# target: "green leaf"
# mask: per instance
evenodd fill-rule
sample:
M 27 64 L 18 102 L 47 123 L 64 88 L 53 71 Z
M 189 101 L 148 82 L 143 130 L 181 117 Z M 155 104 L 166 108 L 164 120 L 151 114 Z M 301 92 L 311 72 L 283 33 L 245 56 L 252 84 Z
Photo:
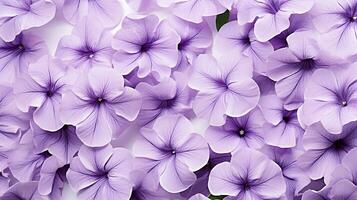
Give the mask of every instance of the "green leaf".
M 216 196 L 211 195 L 210 194 L 209 199 L 214 200 L 222 200 L 225 199 L 223 198 L 227 196 Z
M 224 13 L 217 15 L 216 20 L 216 25 L 217 31 L 219 31 L 221 27 L 229 21 L 229 17 L 230 13 L 229 10 L 226 10 Z

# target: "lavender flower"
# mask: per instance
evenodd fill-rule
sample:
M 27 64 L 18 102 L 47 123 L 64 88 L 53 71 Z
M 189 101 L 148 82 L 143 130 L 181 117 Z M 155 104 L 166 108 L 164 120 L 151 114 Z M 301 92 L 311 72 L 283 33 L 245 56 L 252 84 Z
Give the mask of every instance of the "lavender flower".
M 137 91 L 141 93 L 143 101 L 141 110 L 138 116 L 138 121 L 140 125 L 145 125 L 150 126 L 157 118 L 166 114 L 166 113 L 173 114 L 179 113 L 184 114 L 188 114 L 192 109 L 192 101 L 194 97 L 195 92 L 187 86 L 187 77 L 180 73 L 175 73 L 176 83 L 174 79 L 168 78 L 159 83 L 155 85 L 151 85 L 144 82 L 139 83 L 136 88 Z
M 233 4 L 233 0 L 219 0 L 215 1 L 207 0 L 179 0 L 178 2 L 173 5 L 173 13 L 177 16 L 187 21 L 193 22 L 195 23 L 199 23 L 203 21 L 203 17 L 212 16 L 222 13 Z M 164 1 L 162 0 L 158 0 L 162 2 Z
M 14 96 L 12 92 L 12 88 L 4 86 L 0 86 L 0 146 L 3 147 L 2 152 L 5 152 L 5 149 L 9 148 L 11 149 L 13 144 L 15 144 L 22 132 L 26 132 L 29 128 L 29 121 L 30 117 L 29 114 L 21 112 L 16 105 Z
M 248 148 L 239 151 L 232 156 L 231 162 L 225 162 L 220 164 L 213 168 L 209 177 L 208 186 L 212 195 L 228 195 L 232 199 L 239 199 L 246 200 L 254 198 L 258 200 L 279 198 L 284 194 L 286 187 L 282 173 L 278 165 L 276 164 L 261 153 Z
M 117 33 L 114 38 L 112 45 L 116 52 L 113 59 L 113 64 L 122 74 L 127 75 L 137 67 L 138 67 L 137 77 L 142 78 L 148 76 L 152 71 L 156 78 L 167 77 L 171 74 L 171 69 L 176 66 L 178 58 L 178 45 L 180 40 L 178 35 L 170 28 L 167 22 L 159 22 L 158 16 L 150 15 L 146 17 L 137 19 L 127 17 L 123 20 L 121 29 Z
M 20 33 L 12 42 L 6 42 L 0 38 L 0 83 L 4 85 L 12 86 L 15 78 L 21 74 L 27 73 L 27 69 L 29 64 L 38 60 L 42 56 L 47 54 L 47 47 L 43 40 L 38 37 L 28 33 Z
M 209 28 L 207 23 L 203 22 L 199 24 L 188 22 L 176 17 L 173 17 L 169 19 L 170 26 L 177 32 L 181 39 L 178 45 L 178 49 L 179 53 L 177 65 L 176 65 L 175 69 L 179 71 L 185 71 L 191 66 L 198 55 L 205 53 L 212 43 L 212 33 Z
M 18 180 L 22 182 L 31 181 L 38 181 L 40 178 L 40 171 L 43 164 L 45 160 L 52 155 L 47 151 L 41 152 L 36 152 L 34 146 L 30 143 L 25 144 L 20 144 L 15 147 L 9 154 L 9 168 L 13 176 Z
M 257 84 L 251 79 L 253 67 L 250 59 L 246 58 L 242 58 L 238 61 L 223 63 L 217 62 L 211 55 L 200 55 L 197 59 L 194 65 L 195 70 L 191 76 L 189 83 L 189 86 L 193 89 L 199 91 L 193 103 L 193 109 L 197 116 L 208 120 L 210 125 L 219 126 L 224 124 L 226 116 L 235 117 L 239 117 L 244 115 L 253 109 L 258 104 L 260 92 Z
M 314 9 L 316 16 L 313 20 L 313 22 L 317 30 L 323 34 L 322 43 L 327 44 L 326 49 L 329 48 L 334 52 L 336 52 L 341 55 L 346 56 L 352 55 L 357 53 L 354 47 L 357 45 L 357 39 L 355 36 L 356 32 L 355 28 L 357 21 L 357 2 L 353 0 L 318 0 Z
M 87 69 L 94 67 L 92 66 L 101 67 L 112 67 L 112 62 L 111 62 L 114 51 L 111 47 L 112 36 L 108 30 L 105 30 L 103 26 L 96 21 L 92 20 L 93 21 L 86 20 L 84 19 L 81 23 L 77 24 L 73 30 L 72 35 L 63 37 L 60 41 L 57 48 L 56 56 L 62 59 L 66 63 L 68 67 L 74 68 Z
M 35 63 L 29 65 L 28 74 L 24 74 L 16 80 L 14 87 L 15 99 L 19 109 L 25 112 L 29 111 L 30 107 L 35 107 L 36 109 L 33 114 L 35 123 L 43 129 L 50 131 L 55 131 L 64 126 L 59 117 L 60 114 L 59 109 L 61 102 L 62 94 L 71 83 L 70 76 L 66 76 L 66 73 L 60 60 L 50 58 L 49 56 L 44 56 Z
M 106 27 L 113 27 L 120 23 L 123 14 L 122 7 L 119 1 L 115 0 L 104 0 L 106 1 L 98 0 L 65 0 L 63 6 L 63 15 L 70 23 L 74 24 L 78 23 L 85 17 L 89 18 L 90 21 L 96 21 Z
M 331 55 L 319 47 L 316 40 L 312 37 L 313 33 L 309 31 L 302 31 L 291 34 L 287 39 L 288 47 L 277 50 L 269 56 L 267 71 L 267 75 L 273 80 L 278 82 L 275 84 L 276 94 L 284 101 L 284 105 L 288 110 L 297 109 L 304 101 L 304 95 L 305 89 L 309 82 L 314 71 L 321 68 L 331 68 L 337 66 L 341 66 L 345 61 L 338 58 L 338 57 Z
M 307 128 L 305 133 L 303 137 L 303 145 L 306 151 L 300 158 L 299 156 L 298 162 L 301 167 L 309 176 L 311 178 L 315 180 L 324 177 L 328 179 L 333 171 L 341 162 L 341 161 L 347 153 L 349 151 L 353 148 L 357 146 L 357 138 L 356 130 L 357 123 L 351 122 L 343 127 L 343 131 L 339 134 L 332 134 L 325 130 L 321 124 L 322 123 L 317 123 Z
M 288 110 L 284 109 L 282 101 L 274 94 L 269 94 L 271 95 L 262 96 L 260 102 L 260 107 L 265 118 L 267 122 L 263 126 L 263 130 L 267 132 L 264 135 L 265 142 L 270 145 L 279 147 L 284 148 L 288 148 L 295 147 L 298 141 L 303 134 L 304 130 L 301 127 L 299 123 L 296 110 Z
M 129 200 L 130 194 L 132 190 L 132 185 L 129 181 L 129 175 L 132 164 L 132 158 L 128 150 L 121 148 L 117 148 L 113 149 L 111 146 L 107 146 L 99 148 L 91 148 L 82 146 L 78 154 L 72 161 L 69 169 L 67 173 L 67 178 L 71 187 L 78 193 L 78 200 L 95 200 L 106 199 L 111 200 L 118 199 Z
M 256 36 L 259 41 L 264 42 L 269 40 L 283 31 L 287 29 L 290 25 L 289 18 L 291 14 L 302 14 L 308 12 L 313 6 L 314 2 L 309 0 L 257 0 L 242 0 L 238 2 L 238 21 L 241 25 L 255 21 L 254 32 Z
M 37 188 L 38 182 L 34 181 L 29 181 L 31 182 L 19 182 L 15 184 L 6 192 L 0 198 L 0 200 L 18 200 L 22 199 L 31 200 L 46 200 L 38 193 Z
M 131 121 L 135 120 L 139 112 L 141 105 L 141 99 L 139 93 L 135 90 L 128 87 L 124 87 L 124 81 L 121 75 L 117 74 L 116 71 L 110 68 L 92 68 L 89 72 L 82 75 L 77 81 L 74 87 L 63 95 L 61 114 L 61 118 L 64 123 L 76 126 L 76 132 L 79 139 L 86 145 L 94 147 L 103 146 L 107 144 L 111 141 L 113 133 L 120 133 L 124 128 L 124 124 L 127 120 Z
M 56 10 L 56 6 L 52 1 L 46 0 L 25 0 L 21 1 L 15 0 L 2 0 L 0 3 L 0 10 L 2 11 L 0 15 L 0 38 L 7 42 L 13 41 L 17 35 L 21 33 L 22 31 L 30 29 L 30 28 L 42 26 L 50 21 L 54 18 Z
M 65 125 L 60 129 L 54 132 L 47 131 L 40 128 L 34 123 L 32 122 L 31 127 L 33 134 L 33 141 L 37 150 L 41 152 L 47 150 L 59 160 L 64 163 L 69 163 L 78 151 L 82 143 L 78 138 L 75 131 L 75 127 L 67 125 Z
M 64 165 L 64 163 L 60 161 L 58 161 L 56 157 L 51 156 L 47 159 L 44 162 L 40 172 L 40 177 L 38 185 L 38 192 L 43 196 L 50 199 L 61 199 L 62 194 L 62 190 L 66 181 L 66 173 L 69 166 L 70 165 Z
M 355 167 L 355 161 L 357 153 L 357 148 L 354 148 L 346 154 L 342 160 L 341 164 L 336 167 L 332 173 L 330 179 L 326 181 L 328 186 L 331 187 L 336 184 L 340 181 L 343 180 L 347 180 L 351 182 L 356 186 L 357 186 L 357 171 Z
M 322 125 L 330 132 L 336 134 L 340 133 L 342 129 L 342 126 L 352 121 L 357 120 L 357 89 L 356 85 L 357 83 L 356 68 L 357 66 L 353 65 L 348 68 L 340 69 L 333 71 L 322 69 L 315 71 L 311 78 L 310 82 L 307 86 L 304 95 L 304 102 L 302 111 L 303 122 L 310 125 L 321 120 Z
M 206 164 L 209 158 L 209 151 L 208 146 L 203 137 L 197 134 L 194 134 L 192 126 L 189 120 L 182 116 L 178 115 L 166 115 L 157 119 L 152 128 L 143 128 L 141 132 L 143 136 L 137 140 L 134 145 L 134 155 L 142 159 L 146 165 L 152 165 L 152 172 L 156 172 L 156 178 L 164 189 L 169 192 L 174 193 L 183 191 L 192 185 L 196 180 L 196 176 L 193 172 L 198 170 Z
M 253 24 L 238 25 L 237 21 L 231 21 L 223 26 L 219 31 L 215 38 L 213 49 L 213 54 L 223 59 L 227 57 L 238 58 L 237 53 L 241 54 L 248 57 L 252 58 L 255 72 L 262 73 L 266 72 L 266 61 L 268 57 L 273 51 L 272 45 L 268 42 L 261 42 L 257 40 L 254 34 L 253 29 Z
M 310 183 L 310 179 L 300 168 L 297 162 L 297 158 L 304 152 L 295 148 L 290 149 L 286 148 L 285 149 L 276 147 L 269 146 L 265 146 L 262 150 L 262 152 L 275 162 L 275 163 L 279 165 L 282 171 L 283 176 L 287 187 L 286 188 L 285 196 L 286 200 L 293 199 L 301 194 L 298 193 L 306 186 Z
M 261 128 L 265 121 L 262 114 L 259 109 L 255 109 L 243 116 L 235 118 L 231 117 L 226 117 L 226 123 L 222 126 L 217 127 L 211 126 L 207 129 L 205 133 L 205 137 L 210 146 L 214 152 L 219 153 L 229 153 L 237 151 L 248 147 L 257 149 L 261 148 L 264 144 L 264 133 L 262 128 Z

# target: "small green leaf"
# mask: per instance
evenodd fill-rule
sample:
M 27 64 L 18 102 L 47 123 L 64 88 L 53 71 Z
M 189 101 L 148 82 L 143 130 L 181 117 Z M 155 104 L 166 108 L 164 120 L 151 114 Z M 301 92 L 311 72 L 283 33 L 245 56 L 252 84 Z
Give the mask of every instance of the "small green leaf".
M 221 27 L 229 21 L 229 17 L 230 13 L 229 10 L 226 10 L 225 12 L 218 15 L 217 14 L 216 21 L 216 25 L 217 31 L 219 31 Z
M 227 196 L 216 196 L 211 195 L 210 194 L 209 199 L 214 200 L 222 200 L 225 199 L 223 198 Z

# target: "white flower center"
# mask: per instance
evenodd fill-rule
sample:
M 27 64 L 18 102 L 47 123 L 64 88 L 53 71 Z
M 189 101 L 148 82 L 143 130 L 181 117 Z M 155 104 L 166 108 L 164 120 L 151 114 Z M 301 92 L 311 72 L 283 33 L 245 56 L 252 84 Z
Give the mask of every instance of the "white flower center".
M 239 135 L 243 136 L 245 133 L 245 131 L 243 130 L 239 130 Z

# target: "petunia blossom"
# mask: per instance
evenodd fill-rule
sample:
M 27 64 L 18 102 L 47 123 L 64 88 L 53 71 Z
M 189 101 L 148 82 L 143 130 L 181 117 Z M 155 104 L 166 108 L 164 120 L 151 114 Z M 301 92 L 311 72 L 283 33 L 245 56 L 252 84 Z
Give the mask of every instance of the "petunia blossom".
M 40 58 L 47 54 L 47 47 L 44 41 L 40 38 L 32 34 L 26 33 L 20 33 L 14 40 L 10 42 L 6 42 L 0 38 L 0 84 L 5 85 L 12 86 L 15 78 L 24 73 L 27 73 L 28 65 L 31 63 L 35 62 Z
M 127 17 L 123 20 L 121 29 L 116 34 L 113 39 L 112 46 L 116 51 L 113 58 L 113 65 L 125 76 L 138 67 L 137 75 L 140 79 L 147 76 L 151 73 L 154 73 L 155 77 L 158 79 L 169 76 L 172 68 L 176 66 L 178 58 L 178 46 L 180 39 L 178 35 L 169 25 L 166 20 L 159 22 L 159 18 L 153 14 L 142 18 L 131 18 Z
M 115 51 L 111 48 L 112 34 L 101 25 L 97 21 L 85 19 L 78 24 L 77 24 L 73 30 L 71 35 L 63 37 L 60 41 L 57 48 L 56 53 L 56 57 L 61 58 L 66 64 L 69 68 L 89 69 L 94 66 L 99 67 L 112 67 L 112 57 Z
M 0 37 L 6 42 L 10 42 L 14 40 L 16 36 L 20 34 L 22 31 L 27 30 L 34 27 L 39 27 L 47 23 L 53 19 L 55 15 L 56 11 L 56 5 L 50 0 L 25 0 L 21 1 L 15 0 L 2 0 L 0 3 L 0 11 L 1 9 L 0 18 Z
M 9 188 L 9 190 L 4 193 L 0 198 L 0 200 L 17 200 L 21 199 L 32 200 L 45 200 L 45 198 L 40 195 L 37 190 L 38 182 L 34 181 L 31 181 L 27 182 L 18 182 Z
M 80 22 L 85 16 L 91 21 L 96 21 L 103 25 L 103 26 L 111 28 L 119 24 L 121 19 L 122 19 L 123 13 L 122 7 L 120 2 L 116 0 L 104 0 L 106 1 L 100 0 L 65 0 L 63 6 L 63 14 L 66 20 L 73 24 L 81 23 Z
M 94 67 L 88 72 L 79 77 L 74 86 L 64 94 L 61 107 L 61 120 L 66 124 L 76 126 L 76 132 L 78 137 L 85 145 L 94 147 L 103 146 L 107 144 L 111 141 L 113 134 L 119 134 L 125 129 L 124 124 L 127 120 L 131 121 L 135 120 L 141 107 L 141 98 L 139 93 L 135 90 L 129 87 L 125 87 L 123 78 L 116 70 L 109 68 Z
M 315 17 L 313 18 L 313 22 L 317 30 L 322 33 L 321 41 L 326 49 L 329 49 L 333 52 L 345 57 L 347 56 L 356 54 L 357 50 L 354 48 L 357 44 L 356 31 L 355 27 L 357 24 L 357 2 L 353 0 L 317 0 L 316 5 L 314 11 Z
M 283 176 L 287 187 L 286 186 L 285 199 L 288 200 L 293 199 L 298 196 L 301 195 L 300 191 L 310 183 L 310 178 L 303 172 L 297 162 L 297 158 L 305 151 L 294 148 L 280 148 L 266 145 L 261 151 L 271 159 L 277 164 L 278 164 L 282 171 Z
M 309 83 L 306 88 L 304 95 L 304 104 L 301 112 L 302 120 L 305 124 L 310 125 L 316 122 L 320 121 L 325 128 L 330 132 L 336 134 L 341 132 L 343 125 L 353 121 L 357 120 L 357 66 L 353 65 L 348 68 L 337 69 L 333 71 L 325 69 L 320 69 L 314 72 Z
M 331 174 L 334 170 L 341 162 L 341 161 L 348 152 L 355 147 L 357 147 L 357 125 L 354 121 L 350 123 L 345 125 L 341 133 L 339 134 L 333 134 L 328 132 L 320 123 L 316 123 L 308 127 L 303 137 L 303 145 L 306 152 L 298 158 L 298 162 L 299 166 L 309 175 L 309 177 L 315 180 L 323 177 L 329 180 Z
M 232 4 L 233 4 L 233 0 L 217 0 L 213 1 L 209 0 L 179 0 L 179 1 L 173 4 L 172 7 L 172 12 L 177 16 L 187 21 L 193 22 L 195 23 L 199 23 L 203 21 L 203 17 L 214 16 L 218 14 L 222 13 L 227 9 L 231 8 Z M 163 0 L 157 0 L 160 2 L 166 2 Z
M 258 103 L 260 94 L 258 86 L 252 78 L 253 74 L 253 70 L 252 61 L 248 58 L 243 57 L 237 61 L 237 60 L 224 62 L 219 61 L 207 54 L 199 56 L 194 64 L 194 71 L 191 75 L 189 83 L 189 87 L 198 91 L 198 93 L 193 103 L 193 110 L 198 117 L 208 120 L 210 125 L 217 126 L 223 125 L 225 122 L 226 116 L 235 117 L 240 117 L 246 114 L 253 109 Z
M 291 14 L 302 14 L 307 12 L 314 6 L 314 1 L 306 0 L 253 0 L 240 0 L 237 5 L 238 9 L 238 22 L 242 25 L 247 23 L 251 23 L 255 21 L 254 28 L 254 33 L 259 41 L 263 42 L 267 41 L 271 39 L 275 36 L 279 34 L 290 26 L 289 18 Z
M 168 21 L 173 29 L 177 32 L 180 37 L 180 41 L 178 45 L 178 49 L 179 53 L 177 64 L 174 70 L 181 71 L 185 71 L 189 69 L 198 55 L 206 52 L 212 44 L 212 33 L 207 23 L 204 22 L 197 24 L 190 22 L 188 22 L 176 17 L 171 17 Z
M 182 113 L 180 114 L 189 114 L 192 110 L 192 103 L 195 93 L 192 89 L 187 86 L 187 77 L 183 74 L 179 73 L 175 73 L 174 79 L 168 78 L 155 85 L 147 84 L 149 83 L 142 82 L 137 85 L 136 89 L 142 96 L 143 104 L 142 102 L 142 107 L 138 116 L 138 120 L 139 124 L 143 126 L 145 125 L 150 126 L 159 117 L 167 113 L 174 114 Z
M 330 179 L 326 180 L 327 183 L 326 183 L 329 187 L 333 187 L 333 185 L 342 180 L 347 180 L 351 182 L 356 186 L 357 186 L 357 170 L 355 166 L 355 161 L 357 153 L 357 148 L 354 148 L 346 154 L 342 160 L 341 164 L 336 167 L 332 173 Z
M 253 24 L 240 25 L 235 21 L 231 21 L 226 24 L 220 29 L 218 33 L 215 37 L 213 48 L 213 54 L 218 57 L 224 59 L 227 57 L 235 57 L 240 58 L 236 54 L 241 54 L 248 57 L 252 58 L 255 72 L 260 73 L 264 73 L 266 70 L 266 62 L 268 57 L 273 51 L 273 46 L 268 42 L 261 42 L 257 40 L 254 34 L 253 29 Z
M 288 110 L 284 109 L 283 102 L 274 94 L 270 94 L 261 97 L 260 102 L 260 108 L 267 122 L 263 126 L 263 130 L 267 133 L 264 136 L 265 142 L 270 145 L 283 148 L 288 148 L 295 147 L 305 130 L 300 126 L 298 119 L 296 110 Z
M 79 200 L 99 200 L 103 199 L 112 200 L 118 199 L 129 200 L 132 189 L 132 185 L 129 180 L 129 176 L 132 165 L 132 158 L 129 151 L 123 148 L 113 148 L 109 145 L 99 148 L 91 148 L 84 146 L 81 147 L 77 157 L 74 158 L 71 163 L 66 176 L 72 189 L 77 192 L 77 196 Z
M 320 48 L 311 31 L 301 31 L 291 34 L 287 39 L 288 47 L 279 49 L 277 50 L 269 56 L 267 66 L 267 73 L 268 77 L 275 81 L 276 81 L 275 88 L 277 95 L 284 101 L 284 105 L 288 110 L 297 109 L 304 101 L 304 93 L 314 71 L 318 69 L 342 66 L 347 62 L 329 53 L 325 50 Z
M 43 164 L 45 160 L 49 158 L 52 155 L 47 151 L 41 152 L 37 152 L 33 144 L 29 143 L 24 144 L 20 144 L 15 147 L 9 154 L 9 158 L 8 160 L 9 164 L 9 168 L 13 176 L 18 180 L 22 182 L 31 181 L 38 181 L 40 178 L 40 171 Z
M 74 126 L 65 125 L 58 130 L 53 132 L 44 130 L 38 127 L 35 123 L 31 123 L 31 126 L 33 134 L 33 142 L 35 146 L 38 151 L 43 151 L 47 150 L 59 160 L 64 163 L 69 163 L 77 152 L 82 144 L 78 138 L 76 134 Z
M 207 143 L 202 136 L 194 133 L 193 128 L 189 120 L 180 115 L 164 115 L 156 120 L 152 128 L 142 128 L 141 131 L 142 136 L 134 142 L 134 155 L 143 161 L 141 164 L 152 165 L 153 178 L 158 181 L 163 188 L 168 192 L 175 193 L 183 191 L 192 185 L 196 180 L 196 176 L 194 172 L 202 168 L 208 162 L 209 156 L 209 151 Z
M 12 145 L 16 144 L 16 143 L 21 135 L 21 133 L 26 131 L 30 128 L 29 125 L 29 121 L 31 117 L 30 114 L 22 112 L 18 109 L 15 102 L 15 98 L 12 88 L 0 85 L 0 146 L 3 147 L 1 152 L 4 153 L 6 148 L 13 148 Z
M 249 147 L 250 148 L 257 149 L 261 148 L 264 144 L 264 134 L 270 134 L 269 132 L 265 133 L 265 130 L 261 129 L 265 121 L 261 112 L 259 109 L 254 109 L 245 115 L 237 118 L 229 117 L 226 118 L 226 123 L 222 126 L 217 127 L 213 126 L 208 127 L 205 133 L 205 137 L 210 146 L 214 152 L 219 153 L 230 153 L 242 149 Z
M 59 109 L 61 102 L 62 94 L 70 84 L 72 84 L 70 76 L 66 76 L 66 72 L 61 61 L 57 59 L 53 59 L 49 56 L 44 56 L 35 63 L 30 64 L 28 71 L 28 74 L 24 74 L 15 81 L 14 86 L 14 91 L 16 103 L 19 109 L 25 112 L 29 111 L 30 107 L 34 107 L 36 108 L 33 114 L 33 119 L 35 123 L 43 129 L 51 131 L 55 131 L 61 128 L 63 125 L 59 117 L 60 113 Z
M 214 167 L 210 174 L 208 185 L 211 194 L 216 196 L 223 195 L 229 196 L 228 199 L 237 199 L 246 200 L 253 199 L 257 200 L 272 199 L 276 199 L 284 195 L 286 188 L 285 182 L 281 170 L 278 165 L 263 154 L 255 150 L 247 148 L 239 151 L 232 155 L 232 158 L 230 162 L 224 162 Z
M 40 172 L 40 177 L 38 185 L 38 192 L 43 196 L 49 199 L 57 200 L 61 199 L 62 195 L 62 192 L 64 185 L 67 181 L 66 177 L 66 173 L 69 167 L 69 165 L 64 165 L 66 164 L 61 161 L 60 161 L 55 157 L 52 156 L 47 159 L 44 162 Z

